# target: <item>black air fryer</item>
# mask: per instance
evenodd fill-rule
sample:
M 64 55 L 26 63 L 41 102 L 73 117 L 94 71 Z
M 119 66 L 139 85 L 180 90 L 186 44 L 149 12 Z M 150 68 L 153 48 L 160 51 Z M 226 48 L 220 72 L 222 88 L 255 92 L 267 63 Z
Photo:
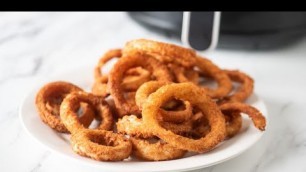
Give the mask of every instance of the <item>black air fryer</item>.
M 184 44 L 200 51 L 204 51 L 215 47 L 247 49 L 268 49 L 275 48 L 290 44 L 304 37 L 306 30 L 306 12 L 129 12 L 131 17 L 141 24 L 149 28 L 163 33 L 168 35 L 172 35 L 178 38 L 181 38 Z

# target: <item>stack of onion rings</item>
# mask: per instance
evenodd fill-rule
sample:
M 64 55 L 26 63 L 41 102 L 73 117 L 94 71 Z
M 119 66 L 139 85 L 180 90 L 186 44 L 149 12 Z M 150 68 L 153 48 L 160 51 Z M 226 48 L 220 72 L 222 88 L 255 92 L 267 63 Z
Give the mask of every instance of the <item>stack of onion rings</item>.
M 197 55 L 195 51 L 172 44 L 143 39 L 129 41 L 122 49 L 109 50 L 101 57 L 94 70 L 94 77 L 95 81 L 92 87 L 92 93 L 87 93 L 80 88 L 70 83 L 60 81 L 47 84 L 40 89 L 36 97 L 36 106 L 42 121 L 58 132 L 71 133 L 70 141 L 73 151 L 80 155 L 100 161 L 119 161 L 127 159 L 131 156 L 145 161 L 162 161 L 181 158 L 188 152 L 199 153 L 204 153 L 213 149 L 222 142 L 233 137 L 241 131 L 243 121 L 242 114 L 246 114 L 252 119 L 254 126 L 261 131 L 265 131 L 266 121 L 263 115 L 255 108 L 244 103 L 253 92 L 254 82 L 250 76 L 238 70 L 225 70 L 220 68 L 209 59 Z M 108 62 L 117 58 L 109 73 L 102 72 Z M 214 88 L 202 81 L 213 80 L 218 86 Z M 234 83 L 239 83 L 238 90 L 235 85 Z

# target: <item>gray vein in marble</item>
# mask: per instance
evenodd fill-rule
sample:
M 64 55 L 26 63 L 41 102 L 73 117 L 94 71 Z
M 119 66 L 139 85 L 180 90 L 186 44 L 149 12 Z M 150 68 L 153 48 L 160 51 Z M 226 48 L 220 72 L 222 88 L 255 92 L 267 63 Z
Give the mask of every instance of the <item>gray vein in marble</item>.
M 37 57 L 32 60 L 33 64 L 34 62 L 34 67 L 29 71 L 31 72 L 19 74 L 13 74 L 0 79 L 0 85 L 10 80 L 14 80 L 20 78 L 28 77 L 33 76 L 38 73 L 39 70 L 42 65 L 43 59 L 42 57 Z
M 44 153 L 43 154 L 40 159 L 38 163 L 29 171 L 32 172 L 36 172 L 40 171 L 40 169 L 42 165 L 42 164 L 47 158 L 50 154 L 50 152 L 48 151 Z
M 305 148 L 306 146 L 306 137 L 305 133 L 306 131 L 304 128 L 303 130 L 296 132 L 294 136 L 293 135 L 292 144 L 295 148 Z
M 1 38 L 0 41 L 0 45 L 7 42 L 8 41 L 9 41 L 15 38 L 18 34 L 10 34 L 12 35 L 8 35 L 6 36 Z
M 34 28 L 30 30 L 18 33 L 18 32 L 16 33 L 12 33 L 8 35 L 7 35 L 4 37 L 0 38 L 0 45 L 9 42 L 7 41 L 12 41 L 17 38 L 33 38 L 33 37 L 38 35 L 43 29 L 44 28 L 39 27 L 38 28 Z
M 280 110 L 280 114 L 277 116 L 284 116 L 285 114 L 286 113 L 282 113 L 288 108 L 289 108 L 292 103 L 293 102 L 290 102 L 286 103 L 282 106 Z

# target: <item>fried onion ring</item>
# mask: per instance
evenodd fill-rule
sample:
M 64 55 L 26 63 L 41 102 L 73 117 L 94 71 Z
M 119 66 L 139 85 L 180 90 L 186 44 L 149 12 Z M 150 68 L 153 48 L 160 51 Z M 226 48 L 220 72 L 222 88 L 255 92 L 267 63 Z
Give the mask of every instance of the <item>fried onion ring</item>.
M 117 123 L 116 122 L 117 129 L 119 133 L 127 134 L 131 136 L 139 137 L 144 138 L 150 138 L 154 137 L 153 133 L 146 129 L 148 127 L 143 124 L 142 119 L 137 118 L 134 114 L 129 116 L 124 116 L 123 118 L 119 119 Z M 180 124 L 168 123 L 170 122 L 164 122 L 160 121 L 162 127 L 166 129 L 170 130 L 174 133 L 179 134 L 184 134 L 189 133 L 192 131 L 193 123 L 194 119 L 193 119 Z
M 185 121 L 188 121 L 192 115 L 192 108 L 191 104 L 187 101 L 184 101 L 184 109 L 182 110 L 168 110 L 160 109 L 160 112 L 161 120 L 166 122 L 181 123 Z
M 236 92 L 235 92 L 231 95 L 226 97 L 220 101 L 220 103 L 231 102 L 243 102 L 252 94 L 254 87 L 254 82 L 252 78 L 246 74 L 240 71 L 236 70 L 222 70 L 226 72 L 226 73 L 232 81 L 240 83 L 240 86 Z
M 122 50 L 120 49 L 114 49 L 107 51 L 100 59 L 97 66 L 95 67 L 94 72 L 95 79 L 99 79 L 100 77 L 104 76 L 106 76 L 102 74 L 101 70 L 105 64 L 109 61 L 114 58 L 120 58 L 122 55 Z
M 108 76 L 103 76 L 101 77 L 96 79 L 92 88 L 92 93 L 96 95 L 98 95 L 104 97 L 108 97 L 110 94 L 108 88 L 107 89 Z
M 229 94 L 232 88 L 232 84 L 230 79 L 224 71 L 223 71 L 217 66 L 209 60 L 207 58 L 197 57 L 196 60 L 197 58 L 196 68 L 197 66 L 202 74 L 203 72 L 206 76 L 207 75 L 217 81 L 218 87 L 217 89 L 212 89 L 205 87 L 203 87 L 207 92 L 208 95 L 213 98 L 222 98 Z
M 134 115 L 131 115 L 127 116 L 122 117 L 124 118 L 119 119 L 117 123 L 116 124 L 118 133 L 127 134 L 131 136 L 139 137 L 144 138 L 150 138 L 154 137 L 154 135 L 146 129 L 147 127 L 143 125 L 142 120 L 138 118 Z
M 126 91 L 135 91 L 144 83 L 151 80 L 150 72 L 140 67 L 136 67 L 136 68 L 129 69 L 126 73 L 127 76 L 123 79 L 122 86 Z
M 133 147 L 133 154 L 137 157 L 141 159 L 148 160 L 159 161 L 175 159 L 183 157 L 185 155 L 186 151 L 179 149 L 176 148 L 164 142 L 158 141 L 155 143 L 150 143 L 148 140 L 139 138 L 131 137 L 130 139 L 132 143 Z
M 92 92 L 97 95 L 104 96 L 102 97 L 107 97 L 109 94 L 109 90 L 107 89 L 108 75 L 103 75 L 101 70 L 107 62 L 114 58 L 121 58 L 122 54 L 122 53 L 121 49 L 112 49 L 114 50 L 110 50 L 103 55 L 100 59 L 98 65 L 96 66 L 94 70 L 95 82 L 92 88 Z M 124 79 L 122 84 L 124 89 L 130 91 L 136 91 L 139 86 L 143 83 L 150 80 L 150 73 L 142 68 L 138 67 L 139 68 L 133 68 L 127 71 L 126 73 L 128 76 Z
M 126 72 L 127 76 L 123 79 L 122 86 L 125 92 L 126 91 L 135 91 L 144 83 L 150 80 L 150 73 L 147 71 L 141 68 L 132 68 Z M 109 90 L 107 86 L 108 80 L 108 76 L 104 75 L 96 80 L 92 88 L 92 93 L 103 97 L 108 97 L 110 94 Z M 134 75 L 136 74 L 137 71 L 138 73 L 138 75 Z
M 76 115 L 76 108 L 80 102 L 85 102 L 92 106 L 95 109 L 97 117 L 98 115 L 102 120 L 98 128 L 99 129 L 108 130 L 112 129 L 112 125 L 114 121 L 110 108 L 106 101 L 101 97 L 97 96 L 94 96 L 93 94 L 82 92 L 75 92 L 70 94 L 63 100 L 63 101 L 60 108 L 60 115 L 63 123 L 68 130 L 72 133 L 73 133 L 81 129 L 84 129 L 84 127 L 79 121 Z
M 159 116 L 160 116 L 162 121 L 169 122 L 179 123 L 189 120 L 192 115 L 192 108 L 191 104 L 187 101 L 184 101 L 185 108 L 184 110 L 176 111 L 169 111 L 162 109 L 160 109 Z M 145 83 L 137 90 L 135 98 L 136 99 L 136 103 L 141 110 L 143 105 L 143 104 L 151 93 L 155 92 L 157 89 L 166 84 L 167 83 L 155 81 L 151 81 Z M 174 126 L 170 124 L 169 123 L 169 127 L 173 129 Z
M 119 134 L 113 133 L 112 131 L 100 130 L 84 129 L 72 134 L 71 139 L 71 144 L 73 151 L 77 153 L 82 156 L 89 157 L 96 160 L 103 161 L 119 161 L 128 158 L 131 153 L 132 149 L 132 143 L 123 136 Z
M 177 84 L 170 84 L 163 86 L 149 96 L 146 102 L 143 107 L 143 119 L 144 125 L 151 126 L 147 129 L 155 135 L 176 148 L 200 153 L 209 151 L 222 141 L 223 141 L 226 136 L 226 129 L 225 120 L 223 115 L 219 109 L 214 101 L 209 98 L 202 89 L 191 83 L 181 83 Z M 178 135 L 169 130 L 163 128 L 160 124 L 158 120 L 158 112 L 163 103 L 172 98 L 173 97 L 177 99 L 182 99 L 190 102 L 194 106 L 200 109 L 207 119 L 210 126 L 210 130 L 208 134 L 200 139 L 196 140 Z
M 143 139 L 145 138 L 149 139 L 154 137 L 154 135 L 146 130 L 146 126 L 142 125 L 142 120 L 138 118 L 134 115 L 129 115 L 131 116 L 125 116 L 116 123 L 118 132 L 123 134 L 127 134 L 134 137 L 130 137 L 133 147 L 133 154 L 137 157 L 141 159 L 158 161 L 162 160 L 166 160 L 175 159 L 181 157 L 185 154 L 186 151 L 181 150 L 174 147 L 166 143 L 163 143 L 159 141 L 153 144 L 148 141 L 149 140 Z
M 146 55 L 142 55 L 138 53 L 130 54 L 121 57 L 110 72 L 109 77 L 109 83 L 108 81 L 110 92 L 113 97 L 115 104 L 120 116 L 127 115 L 131 114 L 140 115 L 140 110 L 136 104 L 131 103 L 126 100 L 123 94 L 123 89 L 121 85 L 124 77 L 124 73 L 128 70 L 132 68 L 139 67 L 139 66 L 147 70 L 159 81 L 163 82 L 167 82 L 172 81 L 172 77 L 169 72 L 166 66 L 161 63 L 157 60 L 150 56 Z
M 168 83 L 163 82 L 153 81 L 149 81 L 140 86 L 136 92 L 135 98 L 137 106 L 141 109 L 143 108 L 143 105 L 146 101 L 149 95 L 154 92 L 161 87 Z
M 266 120 L 264 116 L 262 115 L 260 111 L 253 107 L 249 105 L 242 103 L 238 102 L 235 102 L 231 103 L 226 103 L 219 106 L 221 110 L 221 111 L 225 112 L 230 111 L 234 111 L 247 114 L 252 120 L 256 128 L 257 128 L 262 131 L 266 130 L 265 129 L 266 124 Z
M 222 111 L 223 115 L 224 114 L 226 122 L 226 132 L 227 138 L 230 138 L 234 136 L 239 132 L 242 127 L 242 118 L 239 112 L 233 111 Z
M 190 67 L 194 65 L 196 61 L 195 59 L 196 55 L 195 51 L 175 45 L 171 44 L 154 41 L 143 39 L 136 39 L 138 40 L 133 40 L 128 42 L 125 46 L 123 50 L 123 54 L 129 54 L 132 52 L 136 51 L 145 54 L 149 54 L 161 61 L 161 62 L 166 63 L 175 63 L 186 67 Z
M 67 129 L 64 125 L 60 117 L 60 113 L 59 112 L 60 106 L 64 98 L 70 93 L 78 91 L 82 91 L 82 89 L 70 83 L 61 81 L 55 81 L 57 82 L 52 82 L 45 85 L 40 89 L 36 96 L 36 107 L 39 114 L 43 122 L 45 123 L 53 129 L 59 132 L 68 133 L 70 132 Z M 80 123 L 86 127 L 88 127 L 94 118 L 94 114 L 90 107 L 86 104 L 81 102 L 81 106 L 79 103 L 75 110 L 80 109 L 81 107 L 82 111 L 80 118 L 76 113 L 76 119 L 77 117 L 80 122 Z
M 188 69 L 178 65 L 171 63 L 173 64 L 168 64 L 168 66 L 172 71 L 175 77 L 176 82 L 180 83 L 183 82 L 191 82 L 195 84 L 198 84 L 199 82 L 199 75 L 198 71 L 193 70 L 193 68 Z

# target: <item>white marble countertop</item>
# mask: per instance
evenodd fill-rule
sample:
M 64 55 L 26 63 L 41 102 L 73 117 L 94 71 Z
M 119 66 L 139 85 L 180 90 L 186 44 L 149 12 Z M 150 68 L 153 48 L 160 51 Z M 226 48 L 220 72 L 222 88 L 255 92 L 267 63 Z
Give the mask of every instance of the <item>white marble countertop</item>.
M 92 171 L 101 171 L 75 162 L 66 158 L 50 152 L 30 137 L 22 127 L 18 115 L 18 108 L 23 98 L 39 80 L 85 64 L 95 64 L 102 53 L 110 48 L 122 47 L 126 41 L 136 38 L 148 38 L 177 43 L 177 40 L 150 32 L 133 21 L 124 13 L 0 13 L 0 109 L 0 171 L 6 172 L 59 171 Z M 267 51 L 244 51 L 219 49 L 206 55 L 223 68 L 238 68 L 250 74 L 255 80 L 255 90 L 266 103 L 269 114 L 269 126 L 263 138 L 251 148 L 239 156 L 223 163 L 205 169 L 197 170 L 197 172 L 248 171 L 292 171 L 297 172 L 306 170 L 306 90 L 306 39 L 299 43 L 282 49 Z

